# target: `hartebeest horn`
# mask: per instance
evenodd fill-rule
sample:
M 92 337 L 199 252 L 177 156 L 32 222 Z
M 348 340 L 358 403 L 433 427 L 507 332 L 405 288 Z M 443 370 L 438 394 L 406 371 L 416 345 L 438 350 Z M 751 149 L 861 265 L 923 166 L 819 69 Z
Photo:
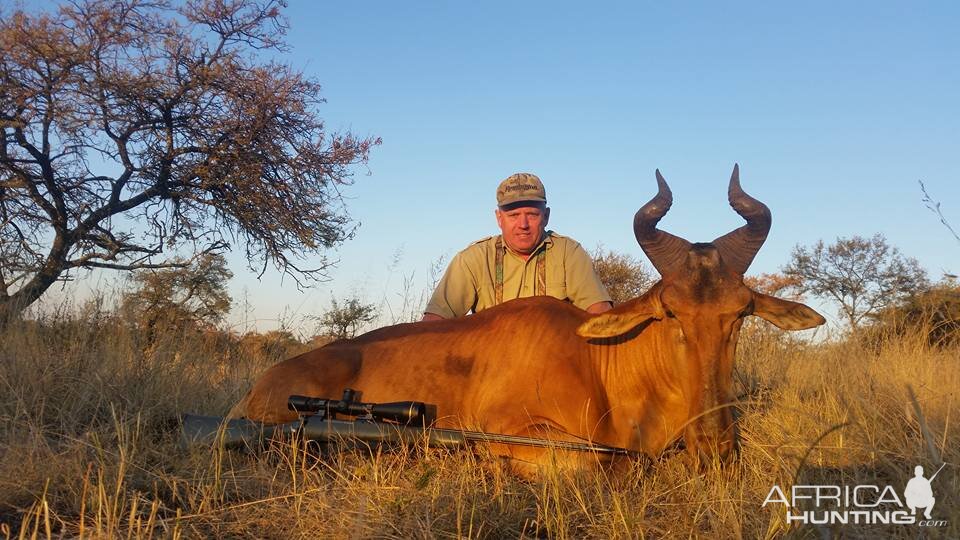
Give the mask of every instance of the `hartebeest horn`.
M 664 276 L 676 269 L 683 261 L 691 246 L 688 241 L 655 228 L 657 224 L 670 208 L 672 204 L 672 194 L 665 180 L 657 168 L 656 175 L 658 186 L 658 194 L 639 209 L 634 218 L 634 232 L 639 244 L 655 268 Z
M 746 220 L 747 224 L 713 241 L 714 245 L 727 265 L 741 275 L 745 273 L 768 235 L 772 220 L 771 213 L 766 205 L 748 195 L 742 190 L 739 179 L 739 167 L 735 163 L 728 190 L 728 197 L 731 207 L 742 217 Z

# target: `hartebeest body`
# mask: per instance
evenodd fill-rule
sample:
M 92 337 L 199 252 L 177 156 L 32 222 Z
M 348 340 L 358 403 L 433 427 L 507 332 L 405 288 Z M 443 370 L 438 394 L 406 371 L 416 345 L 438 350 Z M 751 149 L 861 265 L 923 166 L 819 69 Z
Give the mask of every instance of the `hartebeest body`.
M 657 170 L 658 194 L 637 212 L 634 222 L 635 237 L 663 278 L 642 296 L 596 316 L 548 296 L 517 299 L 468 317 L 442 321 L 402 324 L 373 331 L 354 339 L 339 341 L 280 363 L 266 371 L 230 415 L 268 422 L 289 421 L 296 416 L 285 407 L 290 394 L 336 397 L 347 387 L 361 390 L 365 401 L 382 402 L 416 400 L 437 404 L 439 427 L 482 429 L 489 432 L 591 442 L 655 454 L 682 435 L 689 451 L 698 455 L 727 457 L 734 445 L 732 370 L 740 326 L 747 315 L 757 315 L 788 331 L 820 326 L 825 319 L 807 306 L 761 294 L 743 285 L 743 275 L 767 236 L 771 217 L 767 207 L 741 190 L 736 166 L 729 187 L 729 202 L 748 224 L 709 243 L 693 244 L 655 228 L 672 203 L 671 191 Z M 537 463 L 546 457 L 542 450 L 501 446 L 495 452 Z M 589 460 L 572 452 L 565 459 L 579 465 Z

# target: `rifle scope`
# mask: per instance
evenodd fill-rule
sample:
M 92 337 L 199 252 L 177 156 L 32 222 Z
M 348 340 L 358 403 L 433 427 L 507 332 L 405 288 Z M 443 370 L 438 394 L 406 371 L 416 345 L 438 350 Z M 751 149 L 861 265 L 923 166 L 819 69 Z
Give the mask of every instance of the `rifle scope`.
M 369 418 L 377 421 L 386 420 L 403 424 L 416 423 L 426 425 L 427 413 L 427 407 L 425 403 L 416 401 L 408 401 L 385 403 L 365 403 L 349 399 L 335 400 L 297 395 L 291 395 L 288 399 L 288 409 L 302 415 L 317 415 L 330 419 L 335 419 L 337 414 Z M 352 394 L 345 393 L 345 397 L 353 398 Z

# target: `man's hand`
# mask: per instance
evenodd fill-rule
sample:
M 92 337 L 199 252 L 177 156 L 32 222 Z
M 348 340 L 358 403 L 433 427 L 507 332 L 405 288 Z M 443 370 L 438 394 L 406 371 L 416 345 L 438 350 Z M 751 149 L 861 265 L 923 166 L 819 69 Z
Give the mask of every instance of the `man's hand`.
M 612 303 L 607 301 L 601 301 L 593 304 L 587 307 L 586 311 L 593 314 L 597 314 L 602 313 L 608 311 L 612 308 Z
M 423 318 L 422 316 L 421 322 L 426 321 L 432 321 L 443 320 L 444 318 L 439 315 L 438 315 L 431 313 L 424 313 Z

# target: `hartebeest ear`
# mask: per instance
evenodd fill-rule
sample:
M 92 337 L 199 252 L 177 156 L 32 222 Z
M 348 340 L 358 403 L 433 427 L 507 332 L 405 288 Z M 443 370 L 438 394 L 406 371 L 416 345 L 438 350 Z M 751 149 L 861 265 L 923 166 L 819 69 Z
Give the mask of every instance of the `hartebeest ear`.
M 663 307 L 659 300 L 659 295 L 648 293 L 642 297 L 617 307 L 610 311 L 602 314 L 596 315 L 578 327 L 576 334 L 585 338 L 610 338 L 625 334 L 637 326 L 651 319 L 662 319 L 664 315 Z
M 753 314 L 760 317 L 785 330 L 800 330 L 812 328 L 826 323 L 825 318 L 809 307 L 803 304 L 774 297 L 760 293 L 754 291 L 754 307 Z

